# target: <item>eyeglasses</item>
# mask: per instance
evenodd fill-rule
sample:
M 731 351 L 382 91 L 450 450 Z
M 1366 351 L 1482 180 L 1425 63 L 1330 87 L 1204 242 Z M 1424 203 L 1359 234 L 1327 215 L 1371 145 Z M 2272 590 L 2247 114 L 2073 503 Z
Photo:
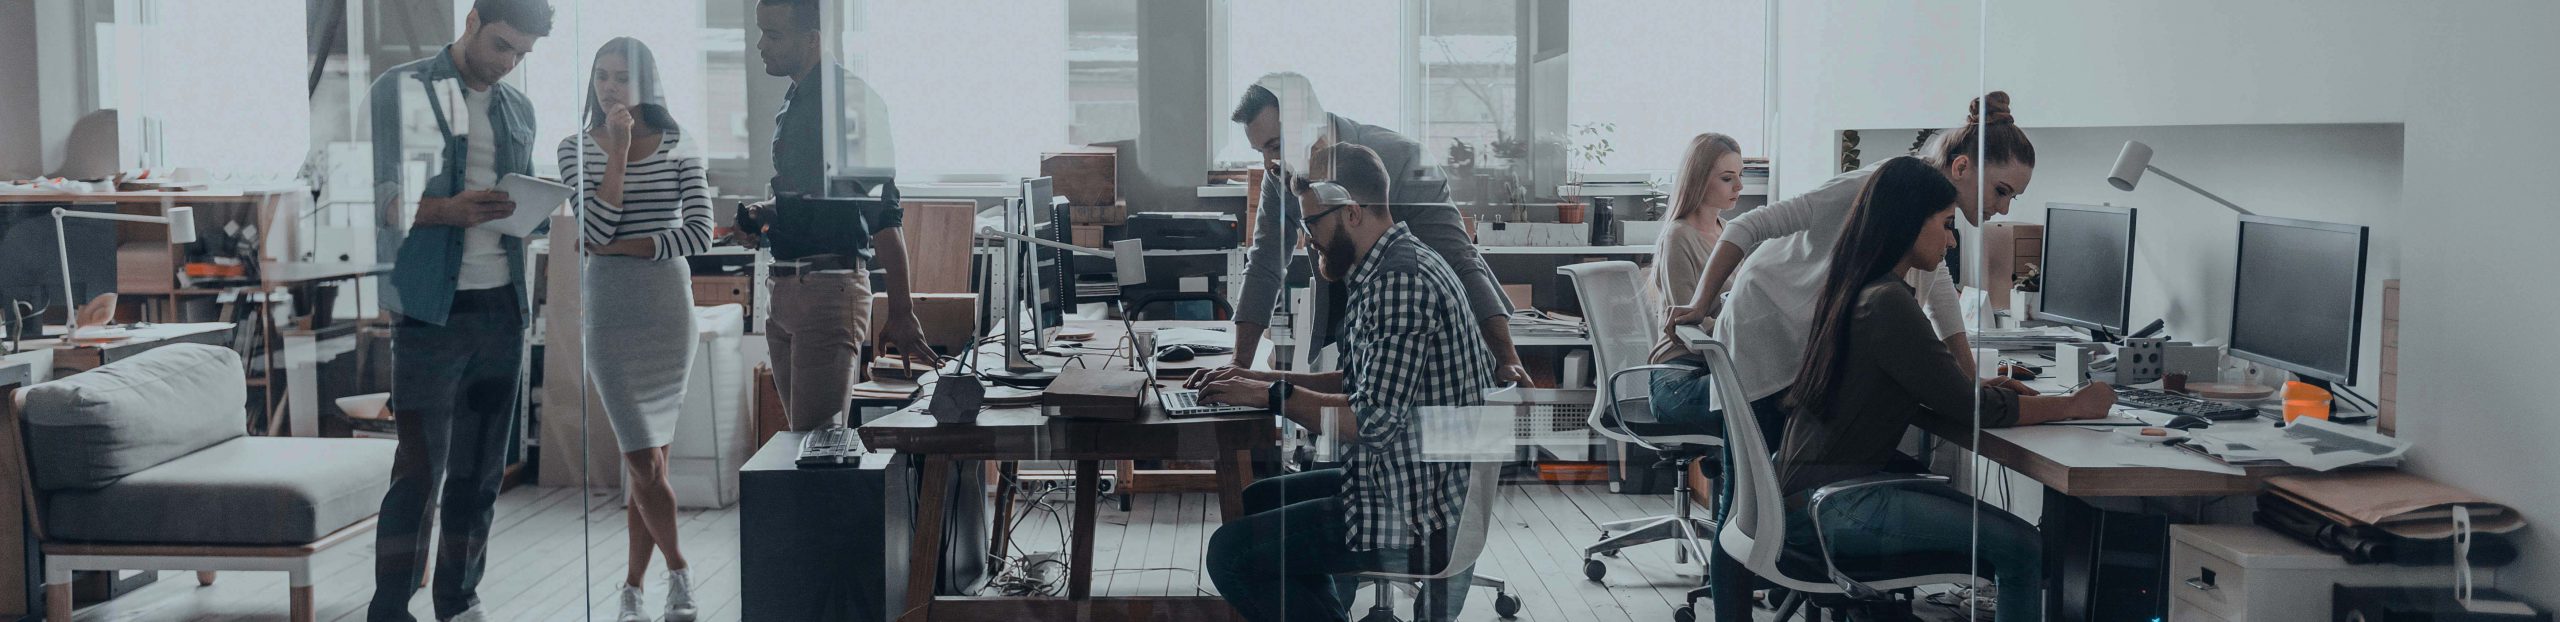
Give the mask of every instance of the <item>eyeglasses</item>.
M 1311 181 L 1303 177 L 1292 179 L 1292 184 L 1296 192 L 1303 195 L 1316 195 L 1321 197 L 1327 194 L 1339 195 L 1339 200 L 1347 199 L 1347 193 L 1341 187 L 1330 182 L 1318 181 Z M 1352 206 L 1346 203 L 1344 204 L 1332 204 L 1332 209 L 1301 217 L 1301 225 L 1310 229 L 1323 219 Z

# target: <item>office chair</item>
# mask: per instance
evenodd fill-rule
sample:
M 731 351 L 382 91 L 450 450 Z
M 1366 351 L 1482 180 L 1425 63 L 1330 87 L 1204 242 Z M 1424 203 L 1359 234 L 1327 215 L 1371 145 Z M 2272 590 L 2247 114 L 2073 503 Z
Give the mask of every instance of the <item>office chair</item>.
M 1466 496 L 1463 502 L 1449 560 L 1434 574 L 1422 575 L 1385 572 L 1366 572 L 1353 575 L 1356 580 L 1370 584 L 1373 589 L 1373 605 L 1361 622 L 1400 622 L 1393 612 L 1393 594 L 1398 591 L 1417 594 L 1415 616 L 1417 620 L 1430 620 L 1419 595 L 1423 582 L 1448 577 L 1471 569 L 1485 545 L 1494 507 L 1498 502 L 1502 463 L 1495 461 L 1477 461 L 1471 465 Z M 1522 600 L 1507 591 L 1507 584 L 1503 579 L 1481 575 L 1471 575 L 1472 587 L 1489 587 L 1496 590 L 1495 609 L 1502 619 L 1511 619 L 1522 609 Z
M 1694 364 L 1645 364 L 1661 322 L 1656 311 L 1643 301 L 1636 265 L 1625 260 L 1564 265 L 1557 271 L 1571 278 L 1586 319 L 1602 381 L 1598 403 L 1591 409 L 1586 425 L 1603 436 L 1658 452 L 1662 459 L 1652 467 L 1674 470 L 1674 513 L 1612 522 L 1601 525 L 1602 539 L 1584 549 L 1584 573 L 1591 581 L 1601 581 L 1608 568 L 1596 556 L 1616 556 L 1618 550 L 1650 542 L 1678 540 L 1675 562 L 1686 563 L 1694 556 L 1703 563 L 1708 558 L 1703 543 L 1717 530 L 1714 521 L 1692 516 L 1691 489 L 1686 474 L 1691 464 L 1723 450 L 1724 440 L 1692 427 L 1659 422 L 1651 415 L 1648 376 L 1627 377 L 1634 373 L 1661 370 L 1700 372 Z M 1748 400 L 1726 400 L 1724 404 L 1748 404 Z
M 1790 592 L 1779 605 L 1776 622 L 1787 622 L 1800 607 L 1846 609 L 1852 601 L 1892 600 L 1907 614 L 1910 589 L 1921 585 L 1973 583 L 1968 556 L 1943 554 L 1849 557 L 1832 555 L 1825 540 L 1816 552 L 1788 550 L 1785 500 L 1779 489 L 1776 467 L 1754 416 L 1725 416 L 1727 448 L 1733 457 L 1733 484 L 1729 510 L 1716 542 L 1754 574 Z M 1934 475 L 1881 474 L 1826 485 L 1814 492 L 1809 503 L 1818 530 L 1820 504 L 1841 491 L 1880 486 L 1946 486 L 1948 478 Z M 1748 403 L 1738 382 L 1729 351 L 1718 341 L 1697 350 L 1705 358 L 1722 404 Z M 1684 606 L 1677 616 L 1694 620 L 1691 608 Z M 1811 611 L 1806 620 L 1819 620 L 1818 611 Z

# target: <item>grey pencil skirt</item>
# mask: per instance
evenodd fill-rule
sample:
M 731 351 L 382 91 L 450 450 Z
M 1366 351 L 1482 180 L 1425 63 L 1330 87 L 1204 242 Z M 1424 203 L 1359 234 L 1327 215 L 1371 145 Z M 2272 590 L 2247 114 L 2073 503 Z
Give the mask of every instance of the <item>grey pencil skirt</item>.
M 623 453 L 671 444 L 676 429 L 696 340 L 689 270 L 683 259 L 658 260 L 616 255 L 587 256 L 582 284 L 585 319 L 582 339 L 587 374 Z

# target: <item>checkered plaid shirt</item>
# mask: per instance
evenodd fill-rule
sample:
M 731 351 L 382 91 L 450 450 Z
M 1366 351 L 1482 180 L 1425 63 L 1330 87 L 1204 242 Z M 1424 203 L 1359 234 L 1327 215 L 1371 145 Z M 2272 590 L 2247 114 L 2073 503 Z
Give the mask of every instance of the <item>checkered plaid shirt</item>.
M 1483 393 L 1492 387 L 1495 365 L 1465 300 L 1463 287 L 1450 266 L 1399 223 L 1392 227 L 1351 273 L 1343 344 L 1347 344 L 1343 378 L 1358 425 L 1358 439 L 1343 439 L 1350 447 L 1345 458 L 1346 480 L 1339 497 L 1347 511 L 1347 545 L 1353 551 L 1412 549 L 1454 523 L 1466 493 L 1467 464 L 1454 462 L 1424 462 L 1416 409 L 1429 406 L 1471 406 L 1483 403 Z

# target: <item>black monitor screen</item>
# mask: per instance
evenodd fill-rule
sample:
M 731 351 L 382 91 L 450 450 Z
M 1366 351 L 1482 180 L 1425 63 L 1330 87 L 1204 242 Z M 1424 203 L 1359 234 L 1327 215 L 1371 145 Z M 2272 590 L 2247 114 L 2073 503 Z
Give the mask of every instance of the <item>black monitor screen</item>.
M 2122 333 L 2128 329 L 2129 294 L 2135 227 L 2135 212 L 2130 208 L 2060 204 L 2050 204 L 2046 211 L 2038 318 L 2091 329 Z
M 2355 376 L 2368 230 L 2360 226 L 2249 216 L 2241 219 L 2230 344 L 2231 354 L 2282 368 L 2308 378 L 2352 384 Z

